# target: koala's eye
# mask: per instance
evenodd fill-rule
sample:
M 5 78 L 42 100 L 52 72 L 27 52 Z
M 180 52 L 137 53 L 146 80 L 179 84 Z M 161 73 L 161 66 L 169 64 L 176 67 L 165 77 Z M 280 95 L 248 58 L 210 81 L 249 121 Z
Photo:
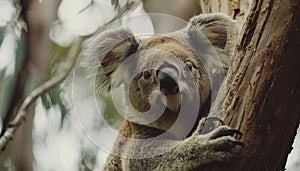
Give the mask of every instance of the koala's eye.
M 150 78 L 151 77 L 151 73 L 147 71 L 144 71 L 143 73 L 143 77 L 146 79 Z
M 193 67 L 192 63 L 190 62 L 186 62 L 186 65 L 189 70 L 192 71 Z

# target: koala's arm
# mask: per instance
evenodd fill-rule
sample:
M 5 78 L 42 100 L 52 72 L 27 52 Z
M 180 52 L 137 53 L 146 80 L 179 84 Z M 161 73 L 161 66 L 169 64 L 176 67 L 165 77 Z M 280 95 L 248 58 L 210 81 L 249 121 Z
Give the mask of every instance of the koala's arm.
M 128 153 L 138 155 L 143 155 L 151 151 L 159 151 L 170 150 L 166 152 L 151 158 L 135 159 L 122 159 L 123 164 L 122 165 L 124 170 L 132 170 L 139 169 L 143 168 L 143 170 L 189 170 L 198 168 L 208 163 L 229 161 L 238 158 L 238 154 L 231 151 L 235 146 L 243 146 L 244 144 L 233 137 L 231 137 L 235 134 L 242 134 L 237 130 L 231 128 L 227 126 L 221 126 L 209 133 L 204 135 L 200 134 L 205 124 L 206 118 L 203 118 L 200 122 L 198 127 L 192 136 L 186 139 L 181 141 L 175 140 L 159 140 L 147 143 L 135 144 L 130 144 L 125 152 Z
M 122 167 L 121 157 L 120 157 L 124 151 L 125 145 L 127 144 L 126 140 L 127 139 L 123 137 L 131 137 L 132 131 L 131 131 L 129 122 L 126 119 L 121 125 L 119 129 L 119 135 L 116 140 L 113 147 L 111 154 L 109 155 L 107 159 L 104 167 L 103 170 L 112 171 L 121 171 L 123 170 Z
M 155 141 L 151 144 L 145 144 L 122 142 L 120 147 L 121 140 L 116 140 L 115 147 L 120 151 L 114 152 L 118 155 L 110 155 L 106 164 L 105 170 L 188 170 L 200 167 L 206 164 L 214 162 L 221 162 L 233 159 L 238 156 L 230 151 L 237 145 L 242 145 L 244 144 L 231 136 L 235 134 L 239 134 L 239 131 L 226 126 L 222 126 L 208 134 L 202 136 L 201 134 L 205 119 L 202 119 L 192 136 L 182 141 L 166 139 Z M 138 50 L 139 42 L 130 31 L 122 29 L 118 30 L 110 31 L 98 36 L 89 43 L 83 55 L 87 57 L 87 64 L 96 66 L 96 77 L 100 88 L 108 87 L 108 91 L 112 87 L 130 80 L 128 76 L 136 67 L 135 60 L 130 66 L 120 65 L 131 54 Z M 225 28 L 232 23 L 221 15 L 212 15 L 211 16 L 195 17 L 190 22 L 205 34 L 220 55 L 227 57 L 226 51 L 227 43 L 228 36 Z M 154 157 L 137 159 L 133 157 L 131 159 L 130 155 L 143 155 L 168 148 L 169 150 Z M 120 81 L 111 84 L 112 75 L 117 76 Z M 121 68 L 121 72 L 116 73 L 117 68 Z M 124 127 L 119 130 L 129 129 L 129 125 L 127 128 Z M 228 63 L 225 58 L 223 63 Z

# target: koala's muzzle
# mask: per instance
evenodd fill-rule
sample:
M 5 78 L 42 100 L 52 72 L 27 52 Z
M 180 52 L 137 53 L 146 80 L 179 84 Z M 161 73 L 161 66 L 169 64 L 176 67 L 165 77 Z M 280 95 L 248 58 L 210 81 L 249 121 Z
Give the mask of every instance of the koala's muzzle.
M 156 76 L 159 83 L 161 92 L 165 95 L 168 95 L 175 94 L 179 92 L 179 88 L 177 83 L 176 80 L 178 77 L 178 71 L 174 66 L 170 65 L 168 66 L 163 66 L 158 69 L 156 73 Z

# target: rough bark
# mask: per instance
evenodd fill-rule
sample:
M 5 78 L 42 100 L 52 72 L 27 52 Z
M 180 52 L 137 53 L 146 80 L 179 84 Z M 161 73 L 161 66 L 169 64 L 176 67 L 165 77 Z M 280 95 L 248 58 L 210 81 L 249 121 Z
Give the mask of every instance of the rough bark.
M 221 164 L 211 170 L 266 170 L 271 171 L 284 170 L 285 164 L 293 142 L 300 119 L 300 78 L 298 74 L 300 71 L 300 49 L 298 43 L 300 39 L 300 0 L 257 0 L 252 2 L 252 6 L 241 34 L 234 56 L 234 60 L 227 77 L 227 85 L 223 85 L 222 90 L 226 92 L 218 97 L 210 115 L 218 115 L 223 117 L 225 123 L 235 128 L 239 128 L 244 134 L 241 139 L 246 145 L 241 152 L 241 159 L 228 164 Z

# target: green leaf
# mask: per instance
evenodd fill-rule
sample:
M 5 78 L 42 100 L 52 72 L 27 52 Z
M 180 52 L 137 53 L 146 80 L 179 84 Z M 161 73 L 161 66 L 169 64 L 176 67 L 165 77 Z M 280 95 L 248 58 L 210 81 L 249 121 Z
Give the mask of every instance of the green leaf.
M 0 27 L 0 47 L 2 43 L 4 38 L 5 32 L 5 27 Z
M 13 76 L 7 76 L 9 77 L 4 77 L 2 81 L 0 83 L 0 111 L 1 113 L 0 117 L 5 118 L 7 113 L 8 102 L 11 100 L 7 100 L 11 98 L 12 94 L 12 90 L 14 90 L 15 84 L 14 85 L 14 80 Z
M 66 107 L 62 100 L 60 99 L 59 98 L 58 105 L 61 112 L 61 126 L 60 124 L 61 128 L 62 128 L 64 121 L 64 120 L 66 116 L 69 112 L 69 111 Z
M 118 0 L 111 0 L 111 4 L 114 5 L 116 4 Z
M 18 45 L 16 50 L 16 54 L 15 71 L 16 73 L 20 73 L 18 72 L 22 69 L 22 65 L 23 65 L 26 58 L 26 34 L 24 30 L 22 30 L 20 40 L 19 40 L 17 45 Z
M 1 70 L 0 73 L 0 81 L 4 78 L 6 70 L 6 68 L 5 68 Z
M 61 96 L 62 90 L 60 87 L 58 87 L 54 88 L 51 92 L 50 95 L 52 102 L 53 105 L 58 105 L 59 108 L 61 113 L 61 126 L 62 126 L 66 115 L 67 115 L 69 111 L 65 105 L 63 101 Z
M 115 10 L 119 7 L 119 0 L 111 0 L 111 4 L 114 6 Z
M 129 11 L 132 6 L 133 6 L 134 2 L 129 2 L 131 3 L 126 3 L 126 5 L 122 6 L 124 7 L 118 8 L 118 11 L 119 15 L 122 15 L 126 13 L 127 11 L 128 13 L 128 9 Z
M 63 124 L 64 120 L 66 116 L 69 112 L 69 110 L 67 107 L 66 102 L 63 96 L 62 95 L 63 91 L 63 87 L 58 86 L 54 88 L 53 88 L 47 92 L 43 95 L 42 96 L 42 102 L 45 109 L 48 110 L 54 106 L 58 106 L 61 114 L 61 127 Z M 54 43 L 51 44 L 51 49 L 50 53 L 51 59 L 48 72 L 49 72 L 49 79 L 54 76 L 58 74 L 61 70 L 61 67 L 67 59 L 66 58 L 67 55 L 70 47 L 61 47 Z
M 59 87 L 57 87 L 50 90 L 46 93 L 41 96 L 42 101 L 43 105 L 44 106 L 46 110 L 48 110 L 52 107 L 57 105 L 58 106 L 61 113 L 61 127 L 63 124 L 64 120 L 66 116 L 69 112 L 69 111 L 64 102 L 64 100 L 61 96 L 61 93 L 64 91 Z
M 42 94 L 41 97 L 42 103 L 45 109 L 48 110 L 52 107 L 51 99 L 50 98 L 48 94 L 46 93 L 44 94 Z

